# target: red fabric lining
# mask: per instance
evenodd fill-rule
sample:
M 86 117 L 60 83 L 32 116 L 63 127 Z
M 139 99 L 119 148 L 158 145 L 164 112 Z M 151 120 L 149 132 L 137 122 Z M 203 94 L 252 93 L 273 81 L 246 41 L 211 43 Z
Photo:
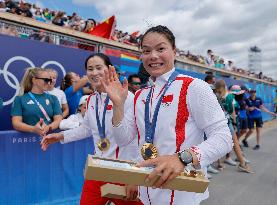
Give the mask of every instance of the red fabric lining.
M 177 114 L 175 132 L 176 130 L 176 152 L 180 151 L 181 144 L 184 142 L 185 138 L 185 125 L 187 121 L 189 116 L 189 112 L 187 106 L 186 98 L 189 85 L 193 80 L 192 78 L 186 77 L 177 77 L 176 80 L 182 80 L 183 82 L 180 93 L 178 105 L 178 109 Z
M 93 95 L 94 95 L 96 94 L 93 94 L 89 95 L 89 96 L 86 103 L 86 109 L 88 109 L 88 107 L 90 100 Z
M 118 159 L 119 153 L 119 147 L 117 147 L 116 150 L 116 159 Z
M 174 200 L 174 190 L 172 190 L 171 197 L 170 205 L 172 205 Z
M 122 185 L 124 184 L 114 183 L 104 182 L 100 181 L 90 180 L 85 180 L 82 190 L 82 192 L 80 201 L 80 205 L 101 205 L 105 204 L 109 201 L 111 201 L 116 205 L 144 205 L 139 201 L 128 201 L 120 199 L 114 199 L 103 197 L 101 197 L 101 186 L 108 183 L 111 184 Z

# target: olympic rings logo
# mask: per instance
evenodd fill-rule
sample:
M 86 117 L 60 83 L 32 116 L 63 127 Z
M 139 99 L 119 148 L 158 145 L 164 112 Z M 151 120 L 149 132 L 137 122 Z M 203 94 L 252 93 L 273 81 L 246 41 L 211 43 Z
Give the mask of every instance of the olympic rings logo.
M 13 102 L 15 98 L 19 93 L 20 88 L 20 84 L 18 80 L 14 74 L 8 71 L 9 65 L 16 61 L 23 61 L 30 65 L 28 66 L 31 67 L 36 67 L 33 62 L 29 59 L 25 57 L 21 56 L 15 56 L 11 58 L 5 63 L 5 64 L 2 71 L 0 68 L 0 75 L 3 75 L 5 81 L 11 88 L 15 89 L 15 93 L 13 97 L 12 98 L 8 100 L 3 102 L 3 104 L 4 106 L 13 103 Z M 63 65 L 56 61 L 48 61 L 46 62 L 45 62 L 39 67 L 44 68 L 45 68 L 50 65 L 55 65 L 61 69 L 64 77 L 66 74 L 66 72 L 63 66 Z

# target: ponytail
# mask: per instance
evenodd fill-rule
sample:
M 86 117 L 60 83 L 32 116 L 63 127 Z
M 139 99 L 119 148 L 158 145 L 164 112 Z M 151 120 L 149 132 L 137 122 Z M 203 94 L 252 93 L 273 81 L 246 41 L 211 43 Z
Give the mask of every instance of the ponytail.
M 24 95 L 26 93 L 30 92 L 32 90 L 33 84 L 32 80 L 34 77 L 38 77 L 39 76 L 39 72 L 41 72 L 46 71 L 42 68 L 38 68 L 34 67 L 36 68 L 28 67 L 30 68 L 27 68 L 22 79 L 20 88 L 19 95 Z

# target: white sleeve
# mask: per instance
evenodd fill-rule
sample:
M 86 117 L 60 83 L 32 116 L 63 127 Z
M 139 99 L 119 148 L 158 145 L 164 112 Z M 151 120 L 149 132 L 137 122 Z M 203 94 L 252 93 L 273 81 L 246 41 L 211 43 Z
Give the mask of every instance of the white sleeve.
M 227 153 L 231 151 L 233 146 L 231 134 L 227 124 L 227 120 L 225 117 L 224 113 L 219 104 L 215 95 L 209 85 L 203 81 L 196 78 L 190 85 L 188 89 L 187 102 L 188 100 L 188 109 L 198 128 L 202 130 L 206 133 L 207 140 L 198 145 L 190 148 L 198 158 L 201 167 L 205 167 L 223 156 Z
M 80 124 L 81 124 L 77 115 L 79 114 L 72 114 L 74 115 L 70 115 L 67 119 L 64 119 L 60 122 L 59 127 L 61 130 L 65 130 L 72 129 L 76 127 L 80 126 Z
M 66 96 L 63 90 L 61 90 L 61 104 L 64 105 L 62 104 L 67 104 L 67 101 Z
M 62 145 L 64 143 L 68 143 L 70 142 L 79 140 L 84 139 L 91 136 L 92 134 L 89 124 L 89 120 L 90 120 L 89 116 L 89 112 L 86 112 L 83 122 L 81 125 L 73 129 L 65 131 L 63 131 L 64 139 L 65 140 L 61 141 Z
M 129 144 L 136 138 L 137 134 L 136 125 L 135 126 L 134 107 L 134 95 L 130 92 L 128 92 L 128 95 L 124 105 L 124 116 L 119 126 L 113 127 L 113 133 L 115 137 L 115 140 L 118 146 L 125 146 Z

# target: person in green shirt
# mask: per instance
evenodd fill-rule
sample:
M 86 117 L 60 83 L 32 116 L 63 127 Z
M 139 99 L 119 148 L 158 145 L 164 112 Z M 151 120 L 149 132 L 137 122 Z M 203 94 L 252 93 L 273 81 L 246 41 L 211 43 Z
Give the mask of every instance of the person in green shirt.
M 220 80 L 215 83 L 216 93 L 219 103 L 224 111 L 225 115 L 228 120 L 228 125 L 233 138 L 234 147 L 234 151 L 236 155 L 239 162 L 238 169 L 241 171 L 248 173 L 252 173 L 249 166 L 246 164 L 245 159 L 243 156 L 236 133 L 232 124 L 232 119 L 234 122 L 236 118 L 235 109 L 236 103 L 234 94 L 232 93 L 228 93 L 226 84 L 224 80 Z M 223 161 L 226 163 L 233 166 L 236 166 L 236 163 L 232 160 L 230 153 L 226 155 L 226 159 Z M 218 161 L 218 168 L 222 167 L 222 165 L 220 161 Z
M 32 132 L 42 136 L 46 134 L 47 132 L 58 128 L 59 124 L 62 119 L 61 110 L 57 97 L 45 92 L 48 88 L 52 80 L 50 77 L 48 72 L 41 68 L 28 68 L 25 73 L 21 85 L 21 90 L 20 95 L 16 97 L 13 103 L 11 111 L 13 129 L 25 132 Z

